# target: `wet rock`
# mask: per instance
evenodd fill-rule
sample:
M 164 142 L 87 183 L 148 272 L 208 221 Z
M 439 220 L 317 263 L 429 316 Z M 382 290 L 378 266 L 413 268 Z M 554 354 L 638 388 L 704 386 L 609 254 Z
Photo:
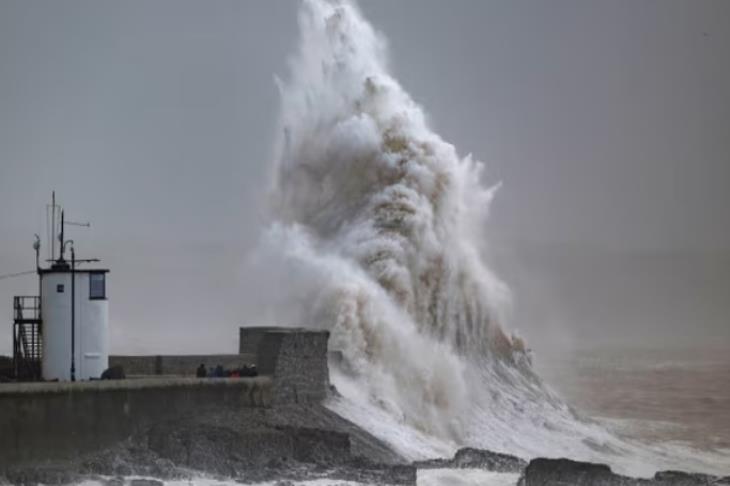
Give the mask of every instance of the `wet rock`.
M 75 472 L 61 466 L 55 465 L 44 465 L 31 468 L 12 468 L 6 471 L 4 479 L 8 483 L 16 485 L 54 485 L 67 484 L 79 482 L 80 476 Z
M 656 473 L 653 479 L 643 484 L 654 486 L 704 486 L 708 485 L 717 486 L 722 485 L 725 479 L 709 475 L 696 473 L 690 473 L 679 471 L 662 471 Z
M 720 486 L 726 479 L 703 474 L 674 471 L 664 471 L 656 473 L 652 479 L 643 479 L 624 476 L 614 473 L 608 465 L 574 461 L 567 459 L 553 459 L 540 458 L 531 460 L 520 480 L 519 486 L 561 486 L 569 484 L 576 486 Z
M 107 479 L 103 481 L 103 485 L 106 486 L 124 486 L 125 483 L 123 477 L 116 477 L 108 479 Z
M 375 463 L 363 458 L 354 457 L 337 473 L 331 476 L 336 479 L 345 480 L 369 484 L 416 485 L 417 479 L 417 469 L 414 465 L 396 464 L 387 464 Z
M 629 485 L 634 483 L 622 481 L 630 479 L 614 474 L 608 465 L 574 461 L 567 459 L 554 459 L 539 458 L 531 460 L 526 468 L 520 486 L 562 486 L 568 484 L 578 486 L 584 485 L 589 486 Z
M 150 479 L 132 479 L 130 483 L 130 486 L 164 486 L 164 483 L 161 481 Z
M 489 471 L 509 473 L 519 473 L 527 466 L 527 462 L 520 458 L 506 454 L 498 453 L 486 450 L 471 448 L 462 448 L 456 452 L 453 458 L 449 459 L 434 459 L 414 462 L 413 465 L 419 469 L 449 468 L 476 469 L 481 469 Z

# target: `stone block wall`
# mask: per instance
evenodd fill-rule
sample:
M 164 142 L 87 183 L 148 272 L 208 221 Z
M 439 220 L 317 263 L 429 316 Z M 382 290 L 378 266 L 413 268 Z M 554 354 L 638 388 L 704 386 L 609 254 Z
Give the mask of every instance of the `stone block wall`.
M 297 329 L 278 328 L 266 331 L 260 339 L 257 356 L 257 363 L 260 374 L 271 375 L 274 383 L 273 397 L 274 403 L 298 403 L 319 402 L 327 396 L 329 385 L 329 373 L 327 361 L 327 344 L 330 332 Z
M 98 450 L 118 442 L 154 424 L 187 416 L 211 413 L 225 409 L 238 410 L 272 406 L 272 385 L 269 377 L 235 379 L 153 378 L 130 380 L 65 383 L 38 383 L 4 384 L 0 388 L 0 467 L 40 461 L 72 459 L 81 454 Z
M 327 351 L 329 332 L 287 328 L 255 329 L 256 354 L 165 356 L 110 356 L 110 364 L 123 366 L 128 377 L 137 375 L 136 379 L 66 383 L 0 383 L 0 467 L 40 460 L 65 459 L 90 451 L 98 450 L 162 421 L 204 413 L 210 407 L 237 410 L 280 405 L 319 403 L 326 397 L 329 390 Z M 260 376 L 255 378 L 201 379 L 184 376 L 193 374 L 201 362 L 210 368 L 220 364 L 229 369 L 253 362 L 257 364 Z M 247 330 L 241 329 L 242 338 L 248 336 Z
M 254 326 L 250 327 L 243 327 L 239 328 L 239 354 L 250 354 L 257 355 L 261 341 L 267 332 L 274 332 L 286 329 L 279 326 Z

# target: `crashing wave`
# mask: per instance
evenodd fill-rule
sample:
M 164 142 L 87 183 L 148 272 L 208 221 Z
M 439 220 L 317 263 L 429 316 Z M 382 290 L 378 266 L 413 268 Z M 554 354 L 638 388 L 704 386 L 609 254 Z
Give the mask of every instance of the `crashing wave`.
M 471 445 L 525 456 L 568 455 L 575 458 L 608 460 L 635 455 L 638 449 L 616 438 L 595 422 L 581 419 L 534 375 L 524 341 L 507 335 L 504 328 L 510 305 L 509 289 L 489 270 L 482 257 L 484 222 L 497 187 L 484 185 L 484 164 L 462 156 L 430 128 L 422 109 L 389 73 L 384 39 L 367 23 L 354 3 L 346 1 L 305 0 L 299 14 L 300 48 L 289 62 L 289 77 L 278 82 L 281 99 L 280 129 L 272 169 L 272 222 L 254 259 L 275 282 L 260 295 L 271 298 L 272 318 L 278 321 L 321 326 L 331 331 L 330 348 L 342 352 L 342 364 L 332 368 L 332 378 L 343 397 L 332 400 L 330 407 L 385 440 L 410 458 L 450 454 L 460 445 Z

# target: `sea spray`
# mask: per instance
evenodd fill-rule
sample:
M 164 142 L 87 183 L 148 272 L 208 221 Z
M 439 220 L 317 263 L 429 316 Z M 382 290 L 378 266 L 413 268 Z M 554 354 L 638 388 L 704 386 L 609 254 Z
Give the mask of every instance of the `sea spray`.
M 464 415 L 463 405 L 469 401 L 462 354 L 494 354 L 511 360 L 511 344 L 500 326 L 500 307 L 508 301 L 508 290 L 489 271 L 478 256 L 475 230 L 486 217 L 493 190 L 481 185 L 482 165 L 469 157 L 460 159 L 454 148 L 429 129 L 422 110 L 387 72 L 384 43 L 351 3 L 305 2 L 300 16 L 301 40 L 299 54 L 290 60 L 290 78 L 279 82 L 282 101 L 281 132 L 273 174 L 275 215 L 282 224 L 276 232 L 286 254 L 297 257 L 317 276 L 316 294 L 308 302 L 311 319 L 332 329 L 332 348 L 342 351 L 348 370 L 361 378 L 379 404 L 419 429 L 459 440 L 462 432 L 453 419 Z
M 484 263 L 480 253 L 483 224 L 496 189 L 483 184 L 484 165 L 469 157 L 459 157 L 455 149 L 430 129 L 423 111 L 388 72 L 385 41 L 364 19 L 355 4 L 345 1 L 305 0 L 299 14 L 300 41 L 297 53 L 290 59 L 288 77 L 277 80 L 281 98 L 280 124 L 271 174 L 272 222 L 252 260 L 259 267 L 250 273 L 269 277 L 255 283 L 261 306 L 269 305 L 270 319 L 281 323 L 324 327 L 331 330 L 330 349 L 342 352 L 342 364 L 332 367 L 332 379 L 342 396 L 331 400 L 329 407 L 393 445 L 401 454 L 414 459 L 432 455 L 449 455 L 460 445 L 471 445 L 526 456 L 565 456 L 611 462 L 629 472 L 647 473 L 666 463 L 676 467 L 675 458 L 652 453 L 650 462 L 641 448 L 616 438 L 596 422 L 582 419 L 546 387 L 531 371 L 522 341 L 508 337 L 504 324 L 510 300 L 509 292 Z

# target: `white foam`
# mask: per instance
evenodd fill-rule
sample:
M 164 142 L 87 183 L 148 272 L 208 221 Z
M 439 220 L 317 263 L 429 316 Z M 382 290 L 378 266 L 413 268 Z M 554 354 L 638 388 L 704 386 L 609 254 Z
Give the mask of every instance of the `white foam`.
M 418 471 L 418 486 L 515 486 L 519 479 L 519 474 L 489 472 L 477 469 L 428 469 Z
M 515 485 L 519 476 L 515 474 L 503 474 L 477 470 L 439 469 L 418 471 L 417 486 L 492 486 Z M 245 484 L 252 486 L 276 486 L 281 485 L 282 481 L 273 481 L 254 483 L 242 483 L 230 479 L 212 478 L 200 476 L 188 479 L 163 481 L 164 486 L 238 486 Z M 294 481 L 285 483 L 299 486 L 378 486 L 367 483 L 340 480 L 324 479 L 317 479 L 304 481 Z M 112 477 L 105 477 L 100 480 L 91 480 L 82 482 L 79 486 L 102 486 Z M 155 479 L 137 476 L 123 478 L 124 486 L 131 485 L 134 479 Z
M 279 480 L 272 481 L 251 483 L 242 483 L 233 479 L 215 478 L 201 476 L 185 479 L 160 481 L 166 486 L 238 486 L 245 484 L 252 486 L 280 486 L 283 482 Z M 304 481 L 286 481 L 286 484 L 290 484 L 298 486 L 375 486 L 364 483 L 350 481 L 326 479 L 315 479 Z M 104 486 L 107 481 L 115 478 L 105 477 L 101 481 L 97 480 L 90 480 L 79 483 L 82 486 Z M 158 479 L 138 476 L 129 476 L 122 479 L 124 485 L 127 486 L 131 485 L 133 480 L 144 480 L 159 481 Z
M 331 330 L 330 348 L 342 352 L 342 366 L 333 370 L 332 379 L 342 395 L 327 405 L 388 443 L 409 459 L 442 456 L 465 444 L 523 456 L 569 456 L 574 459 L 607 462 L 621 472 L 646 475 L 664 467 L 696 469 L 708 465 L 695 455 L 671 457 L 667 449 L 654 450 L 622 440 L 595 421 L 581 418 L 539 380 L 520 357 L 520 345 L 503 331 L 509 310 L 509 291 L 482 260 L 484 222 L 495 190 L 482 184 L 484 165 L 458 152 L 430 128 L 423 111 L 389 73 L 384 39 L 370 26 L 353 3 L 347 1 L 305 0 L 300 15 L 300 46 L 291 59 L 289 77 L 278 81 L 282 103 L 280 129 L 272 171 L 272 222 L 251 262 L 262 313 L 275 321 L 318 326 Z

